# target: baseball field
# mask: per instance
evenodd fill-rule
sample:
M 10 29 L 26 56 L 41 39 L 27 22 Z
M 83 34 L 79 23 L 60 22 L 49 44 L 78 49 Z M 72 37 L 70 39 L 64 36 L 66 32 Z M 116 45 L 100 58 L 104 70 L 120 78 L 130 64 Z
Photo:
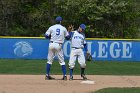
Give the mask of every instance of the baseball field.
M 80 68 L 78 64 L 76 64 L 76 66 L 74 70 L 74 80 L 72 81 L 66 80 L 68 81 L 59 80 L 63 77 L 62 76 L 61 68 L 56 60 L 52 65 L 51 72 L 52 76 L 56 78 L 56 80 L 46 80 L 44 79 L 45 75 L 45 68 L 46 60 L 29 60 L 9 59 L 0 59 L 0 93 L 140 93 L 140 63 L 138 62 L 120 62 L 110 61 L 106 62 L 102 61 L 87 62 L 87 67 L 86 71 L 87 77 L 89 80 L 87 81 L 92 81 L 92 83 L 83 82 L 83 81 L 80 76 Z M 69 74 L 68 64 L 67 66 L 67 74 Z M 66 61 L 67 65 L 68 61 Z

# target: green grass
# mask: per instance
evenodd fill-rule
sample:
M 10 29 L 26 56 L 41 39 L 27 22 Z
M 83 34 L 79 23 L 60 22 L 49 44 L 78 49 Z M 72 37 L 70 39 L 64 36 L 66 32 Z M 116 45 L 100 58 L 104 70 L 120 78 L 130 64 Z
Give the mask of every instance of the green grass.
M 91 92 L 94 93 L 140 93 L 140 88 L 105 88 L 100 90 L 99 90 L 95 92 Z
M 86 74 L 101 75 L 140 75 L 140 62 L 107 62 L 97 61 L 95 62 L 87 62 Z M 0 59 L 0 74 L 45 74 L 45 69 L 46 61 L 48 60 L 27 60 L 11 59 Z M 57 61 L 55 61 L 52 66 L 51 69 L 51 73 L 54 74 L 62 74 L 61 67 Z M 80 74 L 80 67 L 78 63 L 77 63 L 74 70 L 74 74 Z M 69 73 L 68 66 L 68 61 L 66 61 L 67 69 L 67 73 Z
M 0 62 L 0 74 L 43 74 L 44 73 L 45 65 L 45 61 L 43 60 L 21 60 L 7 59 L 9 60 L 5 59 L 1 59 Z
M 86 74 L 101 75 L 140 75 L 140 62 L 107 62 L 97 61 L 95 62 L 87 62 Z M 0 59 L 0 74 L 45 74 L 45 69 L 46 61 L 48 60 L 28 60 L 10 59 Z M 106 88 L 91 93 L 140 93 L 140 88 Z M 51 73 L 54 74 L 62 74 L 61 69 L 61 67 L 57 61 L 55 61 L 52 66 L 51 69 Z M 80 67 L 78 63 L 77 63 L 74 70 L 74 74 L 80 74 Z M 66 61 L 67 69 L 67 73 L 69 73 L 68 66 L 68 61 Z

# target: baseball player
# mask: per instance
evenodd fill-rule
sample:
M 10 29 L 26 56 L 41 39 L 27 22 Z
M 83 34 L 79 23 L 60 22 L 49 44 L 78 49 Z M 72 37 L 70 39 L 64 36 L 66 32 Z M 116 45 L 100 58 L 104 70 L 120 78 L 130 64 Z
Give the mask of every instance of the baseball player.
M 65 27 L 61 25 L 62 17 L 58 16 L 57 18 L 56 16 L 55 22 L 56 20 L 56 24 L 50 27 L 48 27 L 50 28 L 46 31 L 45 36 L 48 40 L 50 38 L 49 48 L 48 53 L 48 60 L 46 66 L 46 74 L 45 79 L 49 80 L 54 79 L 51 75 L 50 77 L 50 72 L 51 66 L 53 62 L 53 60 L 56 54 L 59 60 L 59 64 L 60 64 L 62 68 L 63 76 L 62 80 L 67 80 L 66 71 L 66 65 L 65 65 L 63 53 L 62 46 L 63 43 L 65 38 L 67 39 L 70 38 L 69 33 L 68 33 L 66 28 Z
M 85 70 L 86 65 L 85 60 L 85 58 L 83 48 L 84 48 L 86 52 L 88 52 L 87 47 L 86 41 L 85 40 L 85 36 L 83 32 L 84 32 L 86 28 L 85 24 L 81 24 L 78 29 L 78 30 L 70 32 L 71 40 L 71 50 L 69 62 L 70 76 L 70 78 L 68 79 L 73 80 L 73 70 L 75 66 L 76 59 L 78 59 L 78 63 L 80 64 L 81 70 L 81 77 L 85 80 L 88 78 L 86 77 L 84 72 Z

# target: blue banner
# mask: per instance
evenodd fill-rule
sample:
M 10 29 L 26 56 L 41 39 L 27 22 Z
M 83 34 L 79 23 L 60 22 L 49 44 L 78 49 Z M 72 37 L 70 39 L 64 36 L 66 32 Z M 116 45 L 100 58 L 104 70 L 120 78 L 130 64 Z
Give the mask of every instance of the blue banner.
M 92 55 L 93 59 L 98 60 L 115 60 L 130 61 L 140 61 L 139 54 L 140 56 L 140 53 L 137 51 L 140 51 L 140 42 L 131 41 L 123 40 L 93 40 L 95 41 L 91 40 L 89 41 L 88 42 L 88 48 L 90 52 Z
M 15 38 L 11 39 L 12 38 L 8 39 L 3 38 L 1 39 L 0 40 L 0 58 L 15 58 L 30 59 L 46 59 L 47 57 L 48 49 L 49 41 L 44 39 L 25 39 L 17 38 L 13 39 Z
M 92 54 L 93 60 L 105 60 L 130 61 L 140 61 L 140 41 L 130 40 L 87 40 L 88 49 L 91 54 Z M 0 38 L 0 58 L 6 58 L 23 59 L 47 59 L 48 52 L 49 40 L 45 39 L 33 38 Z M 67 61 L 69 58 L 71 48 L 70 47 L 70 41 L 65 41 L 63 45 L 64 56 Z

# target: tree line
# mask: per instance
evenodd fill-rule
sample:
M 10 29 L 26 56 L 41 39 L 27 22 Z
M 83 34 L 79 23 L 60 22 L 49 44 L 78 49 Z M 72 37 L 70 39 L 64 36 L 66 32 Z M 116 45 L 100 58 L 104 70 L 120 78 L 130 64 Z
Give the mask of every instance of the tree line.
M 76 30 L 81 23 L 85 23 L 87 27 L 86 32 L 85 30 L 86 37 L 91 38 L 139 38 L 140 30 L 140 24 L 139 26 L 140 20 L 140 1 L 138 0 L 0 0 L 0 35 L 3 36 L 43 36 L 46 31 L 48 27 L 54 24 L 54 20 L 57 15 L 62 16 L 64 20 L 63 20 L 62 24 L 66 27 L 68 27 L 68 25 L 74 25 L 74 29 Z

